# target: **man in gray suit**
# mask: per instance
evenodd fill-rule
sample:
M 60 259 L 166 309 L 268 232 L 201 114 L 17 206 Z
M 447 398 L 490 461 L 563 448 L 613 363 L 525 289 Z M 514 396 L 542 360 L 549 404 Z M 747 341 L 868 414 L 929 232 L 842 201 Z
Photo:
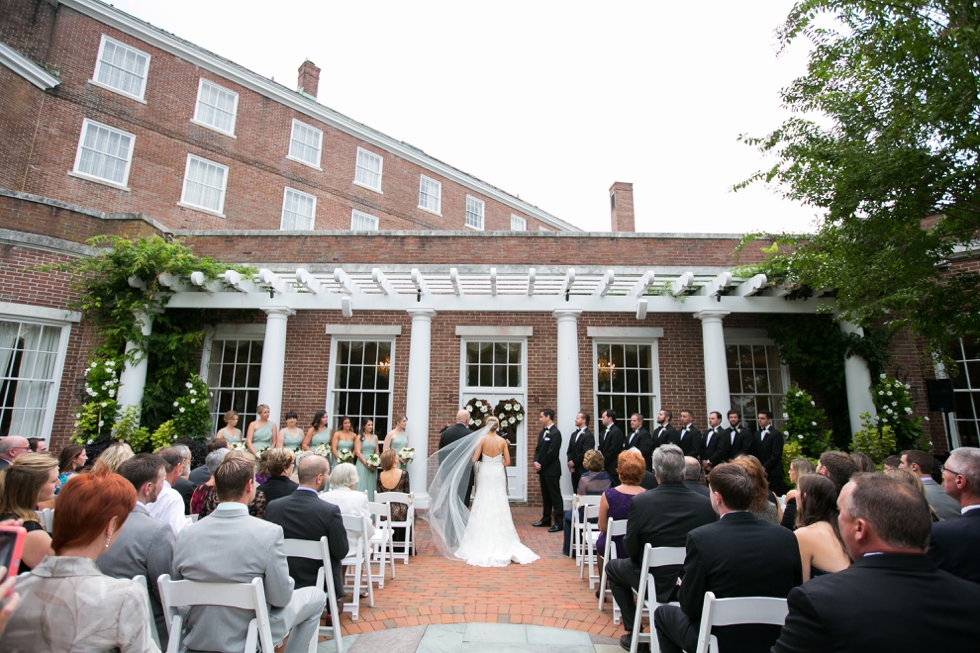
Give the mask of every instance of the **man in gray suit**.
M 900 468 L 909 469 L 919 476 L 925 489 L 927 501 L 941 519 L 946 520 L 958 519 L 961 515 L 959 502 L 947 495 L 943 486 L 935 481 L 931 476 L 934 465 L 934 459 L 931 453 L 917 450 L 902 451 Z
M 160 601 L 157 579 L 161 575 L 170 573 L 172 563 L 175 538 L 169 525 L 151 517 L 144 506 L 154 502 L 162 489 L 166 473 L 166 462 L 155 454 L 138 454 L 119 466 L 118 473 L 133 485 L 137 493 L 137 502 L 112 546 L 95 561 L 102 573 L 115 578 L 130 579 L 140 574 L 146 578 L 153 612 L 162 650 L 166 650 L 168 640 L 166 622 Z
M 327 596 L 321 589 L 310 587 L 294 590 L 294 584 L 289 575 L 282 528 L 278 525 L 250 516 L 247 511 L 256 491 L 254 463 L 238 458 L 226 458 L 215 471 L 214 480 L 219 505 L 213 513 L 196 524 L 182 530 L 176 542 L 172 578 L 215 583 L 248 583 L 258 576 L 263 580 L 273 639 L 278 642 L 290 634 L 285 653 L 305 653 L 317 630 Z M 182 643 L 192 650 L 207 651 L 243 650 L 248 624 L 253 615 L 252 611 L 212 606 L 194 606 L 188 613 Z

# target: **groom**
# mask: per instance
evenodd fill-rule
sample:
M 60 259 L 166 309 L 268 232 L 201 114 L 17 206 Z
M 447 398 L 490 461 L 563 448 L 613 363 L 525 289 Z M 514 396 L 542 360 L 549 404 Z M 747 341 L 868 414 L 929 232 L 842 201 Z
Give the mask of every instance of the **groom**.
M 545 409 L 540 412 L 539 420 L 543 428 L 539 435 L 534 457 L 534 468 L 539 476 L 543 505 L 543 518 L 532 525 L 536 527 L 550 526 L 548 533 L 563 531 L 563 503 L 560 491 L 561 464 L 559 457 L 562 439 L 560 432 L 554 424 L 555 412 L 551 409 Z M 550 519 L 553 511 L 555 520 L 553 526 Z

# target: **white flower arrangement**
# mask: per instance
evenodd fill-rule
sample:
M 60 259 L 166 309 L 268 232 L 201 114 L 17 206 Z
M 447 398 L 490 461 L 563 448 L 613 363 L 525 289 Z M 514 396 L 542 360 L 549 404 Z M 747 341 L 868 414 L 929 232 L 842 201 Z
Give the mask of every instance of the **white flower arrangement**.
M 330 447 L 325 444 L 318 444 L 314 449 L 314 454 L 325 458 L 329 456 L 331 452 Z
M 235 442 L 231 444 L 230 449 L 234 451 L 247 451 L 247 448 L 244 442 Z
M 376 453 L 366 456 L 366 462 L 368 466 L 376 468 L 380 466 L 380 455 Z
M 352 450 L 348 449 L 338 449 L 337 460 L 341 463 L 350 462 L 354 459 L 354 454 Z
M 415 449 L 411 447 L 405 447 L 398 451 L 398 457 L 404 464 L 408 464 L 415 460 Z

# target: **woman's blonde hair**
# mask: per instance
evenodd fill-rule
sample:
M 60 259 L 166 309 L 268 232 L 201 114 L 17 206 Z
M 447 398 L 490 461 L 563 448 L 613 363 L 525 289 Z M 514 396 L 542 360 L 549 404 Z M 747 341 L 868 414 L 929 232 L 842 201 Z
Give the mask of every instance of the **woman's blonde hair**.
M 271 477 L 280 476 L 294 463 L 295 455 L 291 449 L 283 447 L 270 449 L 264 461 L 264 472 Z
M 122 442 L 116 442 L 109 445 L 99 456 L 93 465 L 92 472 L 107 472 L 116 473 L 122 463 L 134 457 L 134 453 L 128 443 Z
M 498 431 L 500 425 L 499 421 L 496 417 L 491 415 L 487 417 L 485 421 L 487 427 L 489 427 L 491 433 L 494 433 Z
M 25 521 L 39 522 L 35 509 L 41 489 L 50 477 L 50 470 L 58 470 L 58 461 L 52 455 L 41 453 L 22 454 L 12 462 L 8 468 L 0 473 L 0 514 L 12 515 Z
M 790 466 L 791 470 L 795 471 L 798 479 L 805 474 L 812 474 L 816 472 L 816 467 L 811 461 L 805 458 L 796 458 L 791 461 Z
M 397 455 L 394 449 L 386 449 L 380 456 L 380 464 L 383 471 L 387 471 L 395 467 L 397 460 Z
M 257 416 L 261 415 L 262 411 L 266 409 L 269 409 L 269 406 L 265 404 L 259 404 L 256 408 L 256 414 Z

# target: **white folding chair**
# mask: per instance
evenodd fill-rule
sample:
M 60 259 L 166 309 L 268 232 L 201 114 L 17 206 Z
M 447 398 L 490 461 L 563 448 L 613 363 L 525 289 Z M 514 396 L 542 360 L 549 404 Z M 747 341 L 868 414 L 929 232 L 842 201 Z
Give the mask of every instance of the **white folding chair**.
M 360 596 L 362 578 L 366 575 L 366 588 L 368 595 L 370 608 L 374 606 L 373 582 L 370 560 L 371 556 L 369 539 L 366 535 L 369 531 L 369 521 L 367 516 L 361 515 L 342 515 L 351 545 L 349 552 L 342 562 L 347 569 L 347 576 L 352 578 L 349 586 L 345 580 L 345 591 L 350 587 L 351 595 L 351 601 L 344 603 L 343 610 L 351 613 L 351 621 L 357 621 L 359 617 Z
M 648 542 L 644 547 L 644 551 L 641 564 L 639 585 L 636 591 L 637 602 L 632 634 L 632 640 L 630 653 L 637 653 L 639 643 L 644 642 L 649 643 L 652 653 L 658 653 L 659 649 L 657 637 L 653 632 L 653 614 L 657 608 L 668 603 L 661 603 L 657 601 L 654 576 L 649 570 L 660 567 L 675 565 L 683 565 L 686 555 L 686 547 L 652 547 Z M 649 632 L 641 633 L 641 621 L 645 615 L 650 623 Z
M 784 511 L 785 511 L 787 500 L 787 495 L 785 494 L 778 497 L 778 501 L 780 509 Z
M 627 520 L 615 520 L 609 517 L 606 532 L 606 538 L 604 550 L 604 563 L 599 588 L 598 610 L 602 611 L 606 592 L 608 591 L 611 597 L 611 590 L 607 590 L 607 580 L 606 567 L 610 561 L 617 558 L 617 548 L 613 540 L 614 537 L 625 536 L 627 528 Z M 619 625 L 621 612 L 613 597 L 613 621 L 614 625 Z
M 372 549 L 372 562 L 378 562 L 378 572 L 375 578 L 379 589 L 384 589 L 385 573 L 385 568 L 390 562 L 391 578 L 395 579 L 395 570 L 393 550 L 393 530 L 391 526 L 390 503 L 368 502 L 368 509 L 375 518 L 375 533 L 370 541 Z
M 584 510 L 581 534 L 585 549 L 580 570 L 580 578 L 584 577 L 585 569 L 588 568 L 588 578 L 590 590 L 594 588 L 599 579 L 596 569 L 598 552 L 596 550 L 596 544 L 600 533 L 597 522 L 599 511 L 599 506 L 585 505 Z M 595 519 L 595 523 L 588 520 Z
M 251 583 L 215 583 L 197 582 L 185 580 L 173 581 L 169 575 L 165 574 L 158 577 L 158 585 L 164 612 L 168 619 L 169 641 L 167 653 L 178 653 L 181 649 L 180 643 L 182 635 L 183 622 L 177 608 L 184 606 L 199 606 L 203 605 L 229 607 L 254 611 L 255 617 L 249 622 L 243 653 L 253 653 L 258 645 L 262 653 L 274 653 L 274 646 L 262 578 L 254 578 Z
M 740 597 L 717 599 L 712 591 L 705 592 L 698 643 L 695 653 L 719 653 L 717 637 L 711 634 L 712 627 L 746 624 L 765 624 L 783 626 L 788 612 L 787 600 L 783 598 L 767 597 Z
M 53 529 L 54 509 L 50 508 L 35 511 L 44 530 L 49 533 L 53 533 Z
M 585 546 L 582 532 L 588 522 L 584 518 L 579 516 L 579 508 L 585 506 L 593 506 L 597 508 L 601 500 L 601 495 L 587 495 L 585 496 L 573 495 L 572 502 L 572 512 L 571 541 L 570 552 L 576 557 L 576 566 L 582 566 L 584 550 Z
M 147 608 L 150 632 L 153 640 L 157 647 L 160 648 L 160 641 L 153 612 L 152 602 L 149 593 L 146 577 L 142 575 L 136 575 L 132 580 L 143 588 L 147 595 Z
M 322 561 L 322 565 L 318 573 L 316 587 L 321 588 L 326 587 L 327 600 L 332 626 L 319 626 L 318 635 L 328 637 L 332 636 L 335 642 L 337 653 L 342 653 L 343 649 L 340 621 L 341 614 L 338 608 L 337 598 L 327 536 L 322 536 L 319 541 L 296 539 L 284 539 L 284 549 L 287 557 L 303 558 Z M 312 638 L 309 653 L 315 653 L 317 648 L 317 638 Z
M 383 492 L 375 494 L 375 501 L 382 503 L 399 503 L 408 505 L 405 521 L 391 521 L 391 528 L 405 528 L 405 538 L 404 542 L 393 541 L 392 557 L 402 559 L 404 564 L 408 564 L 410 555 L 417 555 L 415 536 L 415 522 L 414 493 Z

